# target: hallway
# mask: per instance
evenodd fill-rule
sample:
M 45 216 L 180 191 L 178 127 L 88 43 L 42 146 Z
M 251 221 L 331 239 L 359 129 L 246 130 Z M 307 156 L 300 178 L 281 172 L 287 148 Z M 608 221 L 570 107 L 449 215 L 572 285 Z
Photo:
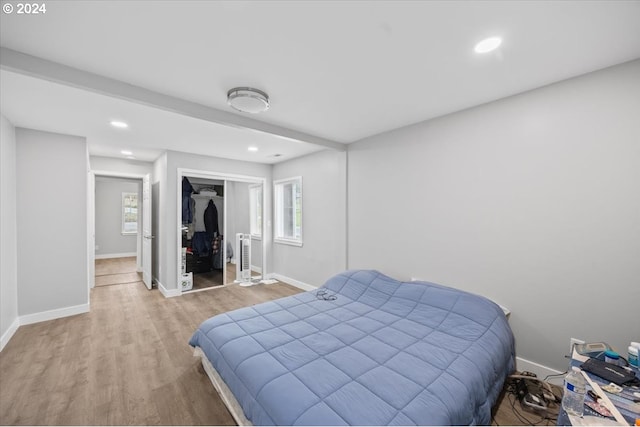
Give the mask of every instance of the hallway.
M 142 273 L 137 273 L 136 257 L 125 257 L 121 258 L 95 259 L 95 286 L 105 286 L 135 283 L 142 281 Z

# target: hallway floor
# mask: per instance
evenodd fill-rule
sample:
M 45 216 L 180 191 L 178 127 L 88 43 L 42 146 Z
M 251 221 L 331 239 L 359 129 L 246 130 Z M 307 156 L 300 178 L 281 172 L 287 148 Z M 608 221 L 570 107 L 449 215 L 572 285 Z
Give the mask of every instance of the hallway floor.
M 124 284 L 135 283 L 142 280 L 142 274 L 137 272 L 136 257 L 125 257 L 121 258 L 95 259 L 95 286 L 106 286 Z

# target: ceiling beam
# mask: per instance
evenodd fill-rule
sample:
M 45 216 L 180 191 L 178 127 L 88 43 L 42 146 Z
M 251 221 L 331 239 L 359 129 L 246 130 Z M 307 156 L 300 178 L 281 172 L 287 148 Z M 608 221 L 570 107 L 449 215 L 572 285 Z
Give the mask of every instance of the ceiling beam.
M 120 81 L 6 48 L 0 46 L 0 65 L 1 69 L 77 88 L 182 115 L 224 125 L 273 135 L 291 140 L 305 142 L 330 148 L 341 151 L 347 150 L 345 144 L 264 122 L 175 97 L 156 92 Z

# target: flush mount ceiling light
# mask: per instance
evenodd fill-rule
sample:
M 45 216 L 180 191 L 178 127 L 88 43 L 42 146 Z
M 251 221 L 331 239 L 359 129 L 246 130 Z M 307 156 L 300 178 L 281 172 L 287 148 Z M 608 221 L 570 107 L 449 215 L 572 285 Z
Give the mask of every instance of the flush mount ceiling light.
M 487 53 L 492 51 L 498 48 L 502 44 L 502 39 L 498 37 L 491 37 L 486 39 L 485 39 L 476 44 L 474 49 L 476 53 Z
M 124 122 L 114 120 L 109 123 L 114 127 L 119 128 L 128 128 L 128 124 Z
M 227 96 L 229 105 L 233 108 L 241 112 L 256 114 L 268 110 L 269 106 L 269 98 L 266 93 L 256 89 L 248 87 L 238 87 L 229 90 Z

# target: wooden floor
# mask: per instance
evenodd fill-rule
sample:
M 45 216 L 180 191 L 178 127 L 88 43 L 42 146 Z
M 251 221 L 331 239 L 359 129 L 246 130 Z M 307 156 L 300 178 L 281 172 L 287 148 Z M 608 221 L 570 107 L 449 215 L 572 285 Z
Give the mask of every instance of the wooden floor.
M 285 284 L 261 285 L 245 288 L 235 285 L 166 299 L 156 290 L 148 291 L 142 283 L 97 287 L 91 291 L 91 309 L 89 313 L 20 327 L 0 355 L 0 425 L 233 425 L 234 421 L 217 395 L 188 343 L 190 336 L 202 321 L 218 313 L 297 293 L 298 289 Z
M 166 299 L 156 290 L 148 291 L 141 282 L 113 286 L 96 287 L 91 292 L 91 312 L 84 314 L 20 327 L 0 355 L 0 425 L 233 425 L 234 421 L 212 386 L 188 343 L 191 334 L 202 321 L 215 314 L 297 293 L 299 289 L 285 284 L 259 285 L 245 288 L 233 285 Z M 495 412 L 494 425 L 523 425 L 539 421 L 540 417 L 528 415 L 529 423 L 516 418 L 510 405 L 509 395 L 505 395 Z
M 106 286 L 137 282 L 141 280 L 142 276 L 137 271 L 136 257 L 125 257 L 121 258 L 95 259 L 95 286 Z
M 204 273 L 193 273 L 193 286 L 192 290 L 206 289 L 207 288 L 224 285 L 222 270 L 214 270 Z M 227 284 L 235 283 L 236 277 L 236 265 L 228 262 L 226 267 L 227 273 Z M 254 272 L 253 275 L 260 275 L 260 273 Z

